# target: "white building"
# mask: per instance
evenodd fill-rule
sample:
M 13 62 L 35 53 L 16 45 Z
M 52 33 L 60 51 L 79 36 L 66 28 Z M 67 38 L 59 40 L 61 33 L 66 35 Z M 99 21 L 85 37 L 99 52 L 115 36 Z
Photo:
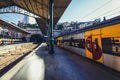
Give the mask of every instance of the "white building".
M 26 16 L 25 14 L 24 19 L 24 24 L 29 24 L 27 23 L 32 24 L 36 24 L 36 20 L 32 17 Z

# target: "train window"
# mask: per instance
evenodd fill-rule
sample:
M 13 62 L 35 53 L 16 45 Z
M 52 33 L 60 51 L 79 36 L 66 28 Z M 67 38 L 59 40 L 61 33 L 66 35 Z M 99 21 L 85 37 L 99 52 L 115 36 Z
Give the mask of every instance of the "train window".
M 114 38 L 114 44 L 112 46 L 112 52 L 116 54 L 120 55 L 120 38 Z
M 102 49 L 104 53 L 106 53 L 110 54 L 112 51 L 112 45 L 111 38 L 102 38 Z
M 80 47 L 78 48 L 82 48 L 85 49 L 85 40 L 84 39 L 80 39 L 79 42 L 78 46 Z
M 74 40 L 74 46 L 77 47 L 79 46 L 79 40 Z
M 98 39 L 95 39 L 94 42 L 94 48 L 96 52 L 100 51 L 98 49 Z
M 70 40 L 70 46 L 74 46 L 74 39 L 72 37 Z
M 116 55 L 120 55 L 120 38 L 117 38 L 113 37 L 115 38 L 111 37 L 113 38 L 102 38 L 102 48 L 104 53 Z
M 66 45 L 69 45 L 69 40 L 64 40 L 64 44 Z
M 85 49 L 85 40 L 83 39 L 72 39 L 74 38 L 71 39 L 68 41 L 70 46 L 72 46 Z

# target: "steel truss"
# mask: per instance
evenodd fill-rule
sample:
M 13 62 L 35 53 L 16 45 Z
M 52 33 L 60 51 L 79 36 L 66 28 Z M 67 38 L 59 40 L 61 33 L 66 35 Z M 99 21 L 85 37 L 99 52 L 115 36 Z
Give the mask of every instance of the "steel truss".
M 25 15 L 35 18 L 40 18 L 40 17 L 28 11 L 26 11 L 26 10 L 21 8 L 17 6 L 8 6 L 10 7 L 1 8 L 0 10 L 0 14 L 9 13 L 16 13 Z

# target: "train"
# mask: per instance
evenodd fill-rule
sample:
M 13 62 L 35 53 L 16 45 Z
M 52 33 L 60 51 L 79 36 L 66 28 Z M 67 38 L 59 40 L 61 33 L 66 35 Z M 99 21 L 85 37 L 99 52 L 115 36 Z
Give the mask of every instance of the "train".
M 14 44 L 22 42 L 22 40 L 20 39 L 5 39 L 1 38 L 0 41 L 0 46 L 7 45 Z
M 104 65 L 119 72 L 120 72 L 120 16 L 118 16 L 101 22 L 100 23 L 85 27 L 86 28 L 81 29 L 68 33 L 67 33 L 63 35 L 61 35 L 56 38 L 57 40 L 57 46 L 64 48 L 77 54 L 82 56 L 99 63 Z

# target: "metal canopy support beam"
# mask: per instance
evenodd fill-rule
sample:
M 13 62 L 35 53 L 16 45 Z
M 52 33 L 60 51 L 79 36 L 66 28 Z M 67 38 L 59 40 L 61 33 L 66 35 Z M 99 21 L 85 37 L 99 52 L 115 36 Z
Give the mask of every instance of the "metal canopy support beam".
M 49 17 L 50 19 L 49 19 L 49 28 L 48 28 L 49 30 L 48 30 L 50 32 L 50 38 L 49 38 L 50 39 L 50 45 L 49 45 L 49 54 L 54 54 L 54 38 L 53 38 L 53 6 L 54 6 L 54 0 L 49 0 L 49 15 L 50 17 Z M 49 36 L 48 37 L 49 37 Z

